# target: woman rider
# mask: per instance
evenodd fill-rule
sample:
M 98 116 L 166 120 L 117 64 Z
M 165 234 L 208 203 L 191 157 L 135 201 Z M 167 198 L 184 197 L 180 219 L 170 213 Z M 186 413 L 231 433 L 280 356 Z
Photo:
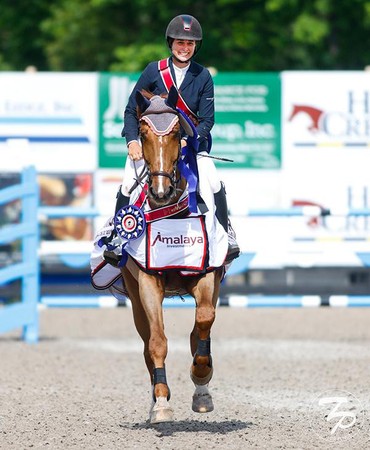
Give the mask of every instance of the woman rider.
M 171 20 L 167 27 L 165 35 L 171 55 L 167 60 L 151 62 L 143 71 L 130 96 L 124 115 L 124 127 L 122 134 L 126 139 L 128 150 L 128 155 L 123 183 L 117 194 L 116 212 L 121 208 L 129 203 L 129 195 L 135 176 L 135 163 L 137 168 L 143 163 L 142 156 L 142 150 L 138 134 L 139 125 L 137 116 L 135 95 L 136 91 L 144 89 L 158 95 L 168 91 L 168 85 L 165 80 L 170 78 L 177 88 L 186 107 L 185 111 L 194 123 L 198 134 L 199 145 L 197 161 L 199 177 L 207 177 L 214 195 L 216 210 L 216 217 L 229 235 L 229 247 L 226 262 L 230 261 L 239 255 L 240 250 L 235 239 L 235 234 L 228 219 L 228 212 L 225 189 L 219 178 L 214 164 L 211 158 L 201 156 L 209 152 L 208 141 L 209 135 L 214 123 L 214 83 L 208 70 L 191 59 L 199 50 L 202 43 L 202 28 L 197 19 L 192 16 L 183 14 L 177 16 Z M 182 146 L 186 145 L 186 136 L 182 136 Z M 164 71 L 168 71 L 166 77 Z

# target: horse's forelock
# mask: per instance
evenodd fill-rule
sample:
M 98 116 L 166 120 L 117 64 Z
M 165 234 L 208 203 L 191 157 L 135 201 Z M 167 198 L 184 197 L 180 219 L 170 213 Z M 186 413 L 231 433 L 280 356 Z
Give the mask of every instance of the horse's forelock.
M 151 92 L 144 89 L 143 89 L 140 91 L 142 95 L 146 98 L 150 100 L 154 95 L 155 94 Z
M 158 95 L 154 93 L 144 89 L 143 89 L 140 91 L 144 97 L 150 100 L 153 97 Z M 164 92 L 165 93 L 162 93 L 158 96 L 164 99 L 166 99 L 168 96 L 168 94 Z

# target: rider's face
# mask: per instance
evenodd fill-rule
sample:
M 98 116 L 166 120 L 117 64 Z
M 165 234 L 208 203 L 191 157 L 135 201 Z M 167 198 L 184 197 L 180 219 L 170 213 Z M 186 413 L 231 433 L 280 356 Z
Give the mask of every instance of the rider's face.
M 194 54 L 196 46 L 196 45 L 195 41 L 191 40 L 186 40 L 174 39 L 174 40 L 172 44 L 172 52 L 175 57 L 181 62 L 186 62 L 190 59 L 191 59 Z

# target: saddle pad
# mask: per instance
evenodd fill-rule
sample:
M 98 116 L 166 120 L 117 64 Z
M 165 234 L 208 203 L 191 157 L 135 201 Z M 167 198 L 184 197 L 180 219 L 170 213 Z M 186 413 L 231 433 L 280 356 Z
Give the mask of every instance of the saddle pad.
M 204 270 L 207 266 L 208 260 L 208 242 L 204 216 L 197 216 L 179 220 L 163 219 L 159 221 L 150 223 L 147 226 L 146 257 L 146 268 L 152 270 L 164 270 L 175 269 L 199 272 Z
M 100 264 L 91 272 L 91 283 L 94 288 L 98 290 L 102 290 L 107 289 L 120 280 L 121 276 L 121 272 L 119 268 L 114 267 L 102 260 Z

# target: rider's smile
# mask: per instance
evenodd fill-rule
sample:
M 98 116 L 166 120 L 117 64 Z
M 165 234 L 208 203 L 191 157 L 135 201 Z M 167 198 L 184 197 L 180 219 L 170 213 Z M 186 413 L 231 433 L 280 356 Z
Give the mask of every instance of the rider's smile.
M 180 61 L 181 62 L 188 62 L 188 61 L 194 54 L 196 46 L 195 41 L 189 40 L 184 40 L 174 39 L 173 43 L 172 44 L 172 52 L 176 59 Z

